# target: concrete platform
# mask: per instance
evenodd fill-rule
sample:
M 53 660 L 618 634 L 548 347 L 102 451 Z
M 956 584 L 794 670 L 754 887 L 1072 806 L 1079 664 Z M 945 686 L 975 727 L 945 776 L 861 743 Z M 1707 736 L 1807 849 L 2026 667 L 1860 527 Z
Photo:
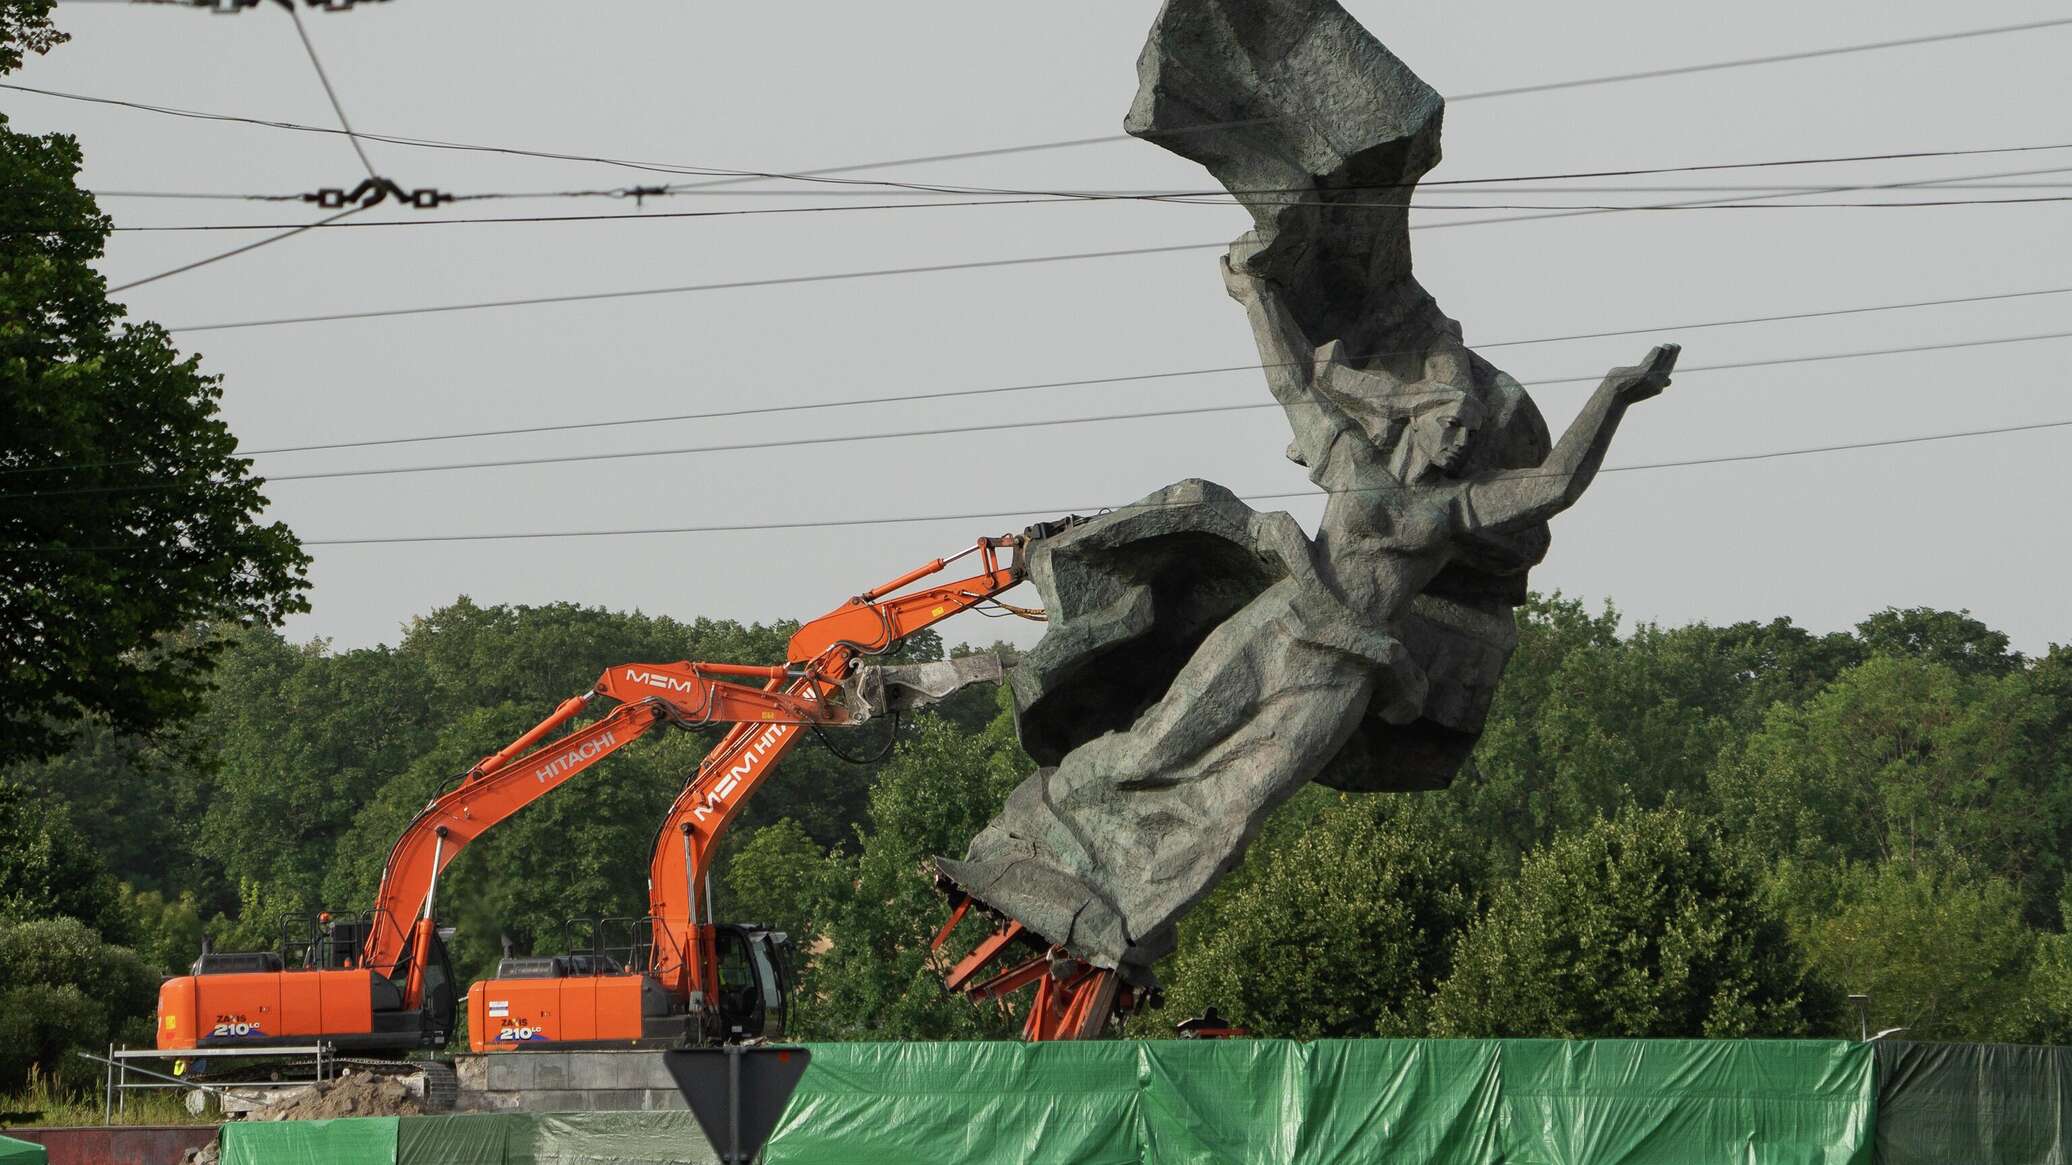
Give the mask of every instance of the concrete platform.
M 681 1111 L 688 1107 L 663 1064 L 661 1052 L 652 1050 L 616 1051 L 526 1051 L 455 1057 L 455 1067 L 459 1080 L 458 1111 L 590 1112 L 595 1111 Z

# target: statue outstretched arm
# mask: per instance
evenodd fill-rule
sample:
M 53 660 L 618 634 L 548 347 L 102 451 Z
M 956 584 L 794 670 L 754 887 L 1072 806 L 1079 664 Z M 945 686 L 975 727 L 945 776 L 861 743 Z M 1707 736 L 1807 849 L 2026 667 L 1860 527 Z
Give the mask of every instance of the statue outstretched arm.
M 1288 310 L 1276 286 L 1243 268 L 1248 243 L 1256 250 L 1256 239 L 1250 233 L 1232 246 L 1232 253 L 1221 260 L 1226 290 L 1245 307 L 1270 391 L 1283 408 L 1293 433 L 1296 451 L 1315 477 L 1324 474 L 1334 443 L 1357 427 L 1350 417 L 1320 394 L 1314 385 L 1316 350 Z
M 1655 347 L 1640 366 L 1616 368 L 1609 373 L 1544 462 L 1536 467 L 1509 470 L 1476 478 L 1467 486 L 1466 495 L 1476 526 L 1500 529 L 1544 521 L 1574 504 L 1594 478 L 1627 406 L 1660 394 L 1668 386 L 1681 346 L 1669 344 Z

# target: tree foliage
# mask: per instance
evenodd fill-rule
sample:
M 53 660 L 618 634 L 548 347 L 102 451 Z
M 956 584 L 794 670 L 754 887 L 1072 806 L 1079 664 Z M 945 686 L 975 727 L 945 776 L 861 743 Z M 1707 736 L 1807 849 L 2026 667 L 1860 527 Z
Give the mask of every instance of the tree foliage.
M 915 736 L 887 765 L 872 793 L 855 855 L 838 853 L 829 858 L 837 891 L 822 909 L 825 922 L 819 937 L 826 945 L 803 984 L 814 1000 L 812 1033 L 819 1038 L 972 1038 L 1008 1034 L 1015 1026 L 1006 1015 L 946 994 L 940 989 L 940 966 L 927 944 L 946 909 L 922 871 L 931 856 L 958 852 L 1030 767 L 1014 736 L 1012 719 L 1003 706 L 993 722 L 974 738 L 938 717 L 924 716 Z
M 76 1049 L 102 1051 L 112 1042 L 137 1042 L 150 1039 L 150 1017 L 156 1002 L 158 975 L 131 950 L 106 943 L 90 926 L 69 917 L 0 922 L 0 1090 L 20 1089 L 32 1071 L 62 1080 L 96 1079 L 101 1073 L 70 1054 Z
M 1812 966 L 1823 979 L 1851 993 L 1871 996 L 1871 1020 L 1879 1027 L 1904 1027 L 1909 1039 L 2019 1041 L 2028 1037 L 2038 1024 L 2025 1007 L 2039 936 L 2023 920 L 2020 890 L 2004 878 L 1974 874 L 1962 867 L 1938 870 L 1902 862 L 1850 866 L 1839 874 L 1834 907 L 1799 927 Z
M 1778 705 L 1714 773 L 1711 784 L 1721 809 L 1762 851 L 1818 863 L 1901 861 L 1910 866 L 1963 863 L 2008 879 L 2020 887 L 2031 921 L 2053 920 L 2072 834 L 2072 741 L 2062 729 L 2067 709 L 2062 697 L 2039 689 L 2027 670 L 2001 675 L 1964 672 L 1930 658 L 1879 655 L 1852 669 L 1802 705 Z
M 1426 1027 L 1429 996 L 1450 969 L 1456 934 L 1474 915 L 1476 870 L 1466 833 L 1445 825 L 1416 800 L 1339 794 L 1322 810 L 1309 813 L 1283 844 L 1267 844 L 1241 877 L 1187 923 L 1181 948 L 1161 973 L 1172 982 L 1167 1011 L 1184 1017 L 1212 1008 L 1256 1035 L 1300 1038 L 1421 1035 Z
M 302 608 L 307 560 L 287 527 L 259 519 L 266 502 L 218 409 L 222 387 L 153 323 L 127 323 L 92 264 L 101 255 L 110 223 L 76 182 L 81 152 L 71 136 L 19 134 L 0 118 L 0 312 L 0 551 L 0 763 L 59 752 L 77 720 L 99 717 L 124 734 L 156 730 L 196 712 L 205 691 L 205 673 L 222 640 L 196 627 L 245 621 L 272 622 Z M 0 2 L 0 74 L 59 42 L 43 0 Z
M 1653 1037 L 1700 1035 L 1713 1038 L 1804 1035 L 1819 1021 L 1832 1022 L 1833 991 L 1810 979 L 1782 918 L 1765 900 L 1758 866 L 1722 838 L 1710 824 L 1681 810 L 1628 810 L 1583 830 L 1561 835 L 1527 857 L 1517 879 L 1498 889 L 1487 912 L 1465 930 L 1454 958 L 1454 970 L 1434 999 L 1435 1028 L 1444 1034 L 1468 1036 Z
M 118 889 L 96 852 L 59 811 L 38 803 L 20 786 L 0 780 L 0 919 L 24 920 L 70 917 L 119 935 L 127 932 Z

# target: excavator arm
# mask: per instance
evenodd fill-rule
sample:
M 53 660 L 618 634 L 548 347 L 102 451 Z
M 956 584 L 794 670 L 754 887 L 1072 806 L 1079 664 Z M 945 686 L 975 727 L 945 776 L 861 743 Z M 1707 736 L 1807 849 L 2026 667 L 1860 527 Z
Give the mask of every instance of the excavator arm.
M 770 666 L 693 662 L 623 664 L 607 669 L 590 691 L 562 702 L 553 713 L 504 748 L 478 761 L 455 787 L 431 802 L 404 831 L 389 855 L 360 962 L 388 977 L 403 976 L 406 1007 L 422 1002 L 423 954 L 429 950 L 439 874 L 474 837 L 664 722 L 687 728 L 731 725 L 679 798 L 669 817 L 694 823 L 676 828 L 687 842 L 696 833 L 709 839 L 697 848 L 708 849 L 739 800 L 791 745 L 804 725 L 853 725 L 870 717 L 868 707 L 843 703 L 841 684 L 859 657 L 887 652 L 914 632 L 992 598 L 1022 580 L 1019 564 L 1001 565 L 998 550 L 1019 547 L 1021 538 L 984 538 L 962 553 L 927 563 L 803 625 L 790 641 L 787 664 Z M 983 572 L 957 582 L 887 598 L 972 553 L 982 556 Z M 602 698 L 618 704 L 603 717 L 562 737 L 541 743 Z M 686 927 L 695 913 L 695 894 L 668 895 L 671 910 L 682 902 Z
M 413 1007 L 422 1001 L 422 959 L 409 956 L 426 952 L 437 884 L 441 871 L 477 836 L 669 719 L 670 707 L 656 697 L 623 704 L 589 725 L 530 752 L 523 750 L 591 703 L 588 696 L 573 698 L 511 746 L 477 763 L 455 786 L 430 802 L 400 835 L 386 862 L 360 964 L 389 977 L 406 972 L 405 1003 Z
M 658 833 L 650 868 L 650 919 L 658 980 L 678 1000 L 711 995 L 717 975 L 711 931 L 713 922 L 700 907 L 701 891 L 720 840 L 741 806 L 798 739 L 806 720 L 738 724 L 708 755 L 677 798 Z M 790 642 L 786 672 L 770 679 L 766 693 L 806 706 L 829 706 L 858 678 L 859 660 L 891 651 L 911 635 L 962 612 L 990 603 L 1026 577 L 1020 558 L 1028 536 L 983 538 L 959 554 L 936 559 L 866 592 L 801 627 Z M 979 573 L 951 582 L 898 593 L 974 553 L 981 559 Z M 1012 550 L 1012 560 L 1002 563 L 1000 550 Z M 865 711 L 852 702 L 851 713 L 861 718 Z

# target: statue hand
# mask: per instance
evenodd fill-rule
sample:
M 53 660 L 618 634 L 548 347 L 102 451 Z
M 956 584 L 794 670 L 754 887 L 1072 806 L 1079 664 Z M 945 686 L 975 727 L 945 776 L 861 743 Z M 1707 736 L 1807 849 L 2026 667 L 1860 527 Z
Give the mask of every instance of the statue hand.
M 1657 396 L 1670 384 L 1672 372 L 1680 352 L 1680 344 L 1667 344 L 1655 346 L 1641 366 L 1616 368 L 1608 374 L 1605 382 L 1621 404 L 1631 404 Z

